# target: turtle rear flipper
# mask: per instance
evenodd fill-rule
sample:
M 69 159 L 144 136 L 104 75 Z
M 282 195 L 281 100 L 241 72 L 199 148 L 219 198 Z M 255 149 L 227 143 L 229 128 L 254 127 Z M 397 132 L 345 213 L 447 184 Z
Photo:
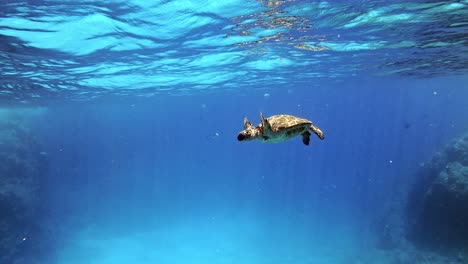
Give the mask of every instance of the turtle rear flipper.
M 309 131 L 305 131 L 307 132 L 302 133 L 302 140 L 304 144 L 308 146 L 310 141 L 310 137 L 311 133 Z
M 324 135 L 322 131 L 317 127 L 313 125 L 311 125 L 310 128 L 313 133 L 314 133 L 322 140 L 324 139 Z

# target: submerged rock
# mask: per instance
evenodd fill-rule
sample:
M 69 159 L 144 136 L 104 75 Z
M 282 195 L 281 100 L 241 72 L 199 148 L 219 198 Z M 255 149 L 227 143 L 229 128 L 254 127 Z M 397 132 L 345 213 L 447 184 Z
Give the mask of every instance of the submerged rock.
M 411 192 L 408 205 L 409 227 L 408 231 L 412 239 L 422 244 L 434 246 L 447 249 L 451 247 L 458 248 L 468 248 L 468 134 L 452 142 L 440 153 L 439 153 L 419 172 L 417 180 Z
M 33 135 L 29 129 L 27 119 L 27 112 L 18 113 L 18 110 L 0 110 L 0 263 L 15 263 L 15 259 L 19 256 L 24 257 L 29 242 L 28 240 L 37 228 L 40 219 L 38 210 L 42 204 L 40 198 L 40 182 L 45 170 L 45 161 L 43 156 L 39 154 L 39 146 Z

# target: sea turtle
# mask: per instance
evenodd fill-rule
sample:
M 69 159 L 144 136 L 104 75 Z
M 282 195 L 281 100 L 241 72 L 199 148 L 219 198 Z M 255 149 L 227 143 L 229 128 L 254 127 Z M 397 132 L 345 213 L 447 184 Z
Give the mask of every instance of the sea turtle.
M 309 145 L 311 132 L 310 134 L 309 129 L 318 136 L 322 141 L 324 138 L 324 134 L 319 128 L 313 125 L 311 121 L 291 115 L 276 115 L 266 118 L 260 112 L 261 122 L 256 128 L 251 124 L 245 116 L 244 121 L 244 130 L 239 133 L 237 137 L 238 141 L 248 141 L 256 139 L 261 140 L 265 143 L 278 143 L 292 138 L 297 136 L 302 135 L 302 140 L 305 145 Z

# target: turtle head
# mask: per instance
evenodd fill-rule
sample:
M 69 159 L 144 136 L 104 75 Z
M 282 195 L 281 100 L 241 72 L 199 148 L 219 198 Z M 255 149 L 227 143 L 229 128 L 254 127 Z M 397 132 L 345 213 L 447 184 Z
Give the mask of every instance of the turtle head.
M 259 135 L 261 134 L 258 128 L 254 127 L 248 120 L 245 116 L 244 121 L 244 130 L 243 130 L 239 133 L 237 137 L 238 141 L 248 141 L 256 139 L 261 136 Z

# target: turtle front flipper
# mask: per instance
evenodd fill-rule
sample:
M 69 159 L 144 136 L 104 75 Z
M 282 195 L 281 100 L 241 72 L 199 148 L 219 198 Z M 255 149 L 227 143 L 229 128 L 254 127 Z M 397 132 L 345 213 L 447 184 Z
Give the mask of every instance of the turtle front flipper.
M 253 128 L 253 124 L 252 126 L 251 122 L 248 121 L 247 117 L 244 117 L 244 129 Z
M 262 112 L 260 112 L 261 123 L 263 128 L 264 133 L 265 135 L 265 131 L 267 135 L 271 130 L 271 126 L 267 119 L 264 117 Z
M 308 146 L 310 141 L 310 137 L 311 133 L 309 131 L 305 131 L 307 132 L 302 133 L 302 140 L 304 144 Z
M 324 139 L 324 135 L 322 131 L 317 127 L 313 125 L 311 125 L 310 128 L 313 133 L 314 133 L 322 140 Z

